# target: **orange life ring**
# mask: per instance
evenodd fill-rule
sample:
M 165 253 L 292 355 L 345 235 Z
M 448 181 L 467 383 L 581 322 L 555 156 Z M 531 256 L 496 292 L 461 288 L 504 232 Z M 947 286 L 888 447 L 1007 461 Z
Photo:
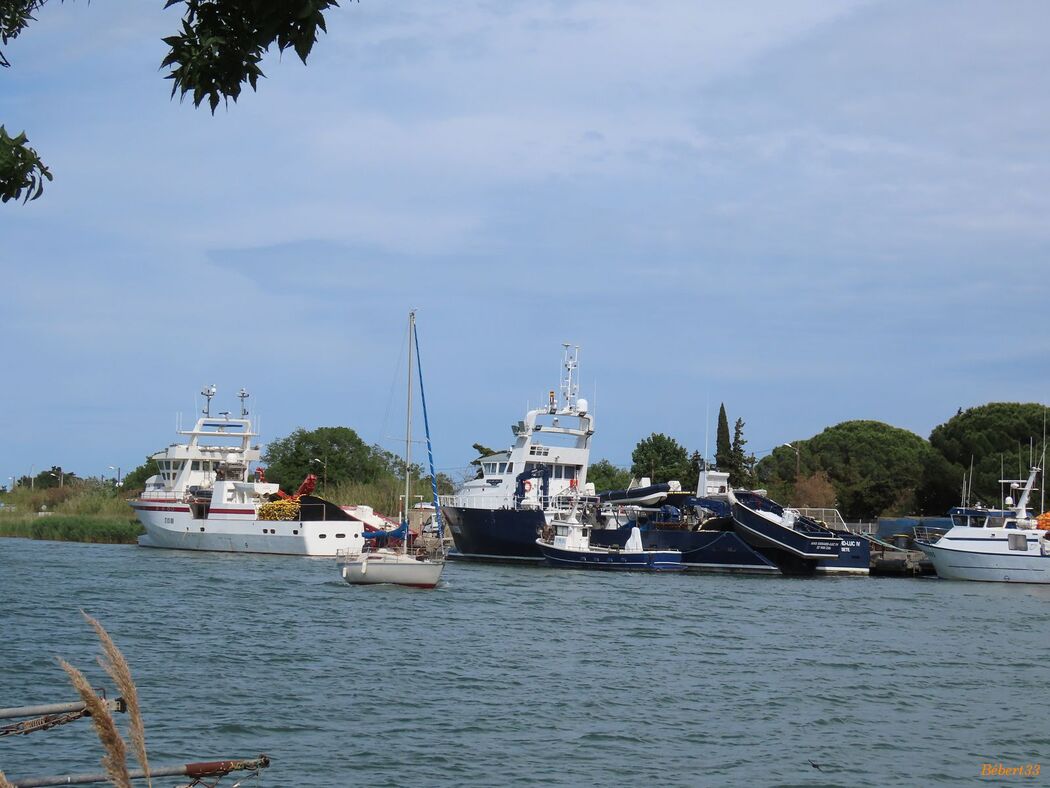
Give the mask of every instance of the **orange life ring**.
M 531 491 L 532 487 L 531 481 L 527 480 L 525 480 L 523 486 L 524 491 L 527 492 Z

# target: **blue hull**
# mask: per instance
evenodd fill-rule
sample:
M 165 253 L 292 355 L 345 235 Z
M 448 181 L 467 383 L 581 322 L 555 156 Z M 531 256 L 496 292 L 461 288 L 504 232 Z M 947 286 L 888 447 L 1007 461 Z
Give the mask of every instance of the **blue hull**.
M 817 563 L 817 571 L 823 573 L 870 574 L 870 541 L 863 536 L 846 531 L 831 529 L 833 534 L 841 539 L 840 553 L 837 559 L 822 561 Z
M 553 567 L 609 570 L 614 571 L 674 571 L 683 569 L 680 553 L 673 551 L 657 551 L 647 550 L 642 552 L 598 551 L 577 551 L 560 549 L 546 544 L 537 546 L 545 558 Z
M 447 524 L 454 540 L 456 552 L 449 556 L 462 559 L 507 562 L 540 562 L 544 559 L 536 543 L 546 523 L 543 512 L 538 510 L 483 509 L 449 506 L 442 506 L 442 517 Z
M 687 569 L 704 571 L 773 574 L 781 572 L 776 564 L 751 547 L 732 531 L 707 530 L 693 531 L 680 528 L 662 528 L 657 525 L 641 527 L 643 545 L 648 549 L 681 551 L 681 564 Z M 593 529 L 590 535 L 591 544 L 597 546 L 623 546 L 629 538 L 633 522 L 620 528 L 611 530 Z
M 750 493 L 739 495 L 746 505 L 738 502 L 732 504 L 732 514 L 738 534 L 750 544 L 765 551 L 772 550 L 803 562 L 809 562 L 824 559 L 838 559 L 841 549 L 841 540 L 829 530 L 818 526 L 808 528 L 804 518 L 799 518 L 795 528 L 790 528 L 767 519 L 752 509 L 760 506 L 776 514 L 782 513 L 783 509 L 773 502 Z

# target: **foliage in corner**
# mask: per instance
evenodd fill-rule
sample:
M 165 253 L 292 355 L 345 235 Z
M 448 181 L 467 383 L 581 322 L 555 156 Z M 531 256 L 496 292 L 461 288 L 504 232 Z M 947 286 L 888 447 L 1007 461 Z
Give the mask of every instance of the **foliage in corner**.
M 265 76 L 258 65 L 271 45 L 276 44 L 279 52 L 292 48 L 304 64 L 317 38 L 318 31 L 327 32 L 323 11 L 339 4 L 333 0 L 301 0 L 297 4 L 279 0 L 167 0 L 165 8 L 181 4 L 185 5 L 181 32 L 162 39 L 171 49 L 160 65 L 173 68 L 167 78 L 173 80 L 172 95 L 192 93 L 193 103 L 198 107 L 206 97 L 213 114 L 220 101 L 237 100 L 243 85 L 248 83 L 255 91 L 259 77 Z
M 28 146 L 24 132 L 15 137 L 9 136 L 4 126 L 0 125 L 0 202 L 22 199 L 23 204 L 42 196 L 44 180 L 51 181 L 53 177 L 34 149 Z
M 0 0 L 0 44 L 5 46 L 19 35 L 31 21 L 36 21 L 32 15 L 35 10 L 44 4 L 45 0 Z M 2 51 L 0 54 L 0 67 L 9 67 L 10 63 Z

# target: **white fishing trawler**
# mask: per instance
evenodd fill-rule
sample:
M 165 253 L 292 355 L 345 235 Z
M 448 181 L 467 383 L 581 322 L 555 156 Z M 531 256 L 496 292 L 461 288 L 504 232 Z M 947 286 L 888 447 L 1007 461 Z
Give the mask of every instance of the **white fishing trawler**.
M 139 538 L 139 545 L 147 547 L 209 551 L 328 556 L 360 553 L 366 531 L 390 528 L 390 524 L 367 507 L 343 508 L 312 494 L 314 478 L 308 478 L 294 497 L 282 494 L 277 483 L 267 482 L 262 468 L 251 469 L 261 455 L 245 402 L 249 395 L 243 388 L 239 391 L 240 414 L 237 418 L 224 411 L 216 417 L 210 416 L 210 405 L 216 391 L 214 385 L 203 389 L 207 404 L 192 430 L 178 430 L 189 442 L 173 444 L 150 458 L 156 461 L 160 472 L 147 480 L 142 496 L 129 502 L 147 533 Z M 267 505 L 283 497 L 289 501 L 278 516 Z M 293 519 L 267 519 L 279 516 Z
M 1032 467 L 1027 481 L 1003 479 L 999 482 L 1016 491 L 1025 485 L 1015 506 L 1012 496 L 1005 499 L 1005 509 L 995 510 L 980 507 L 972 508 L 958 507 L 951 512 L 953 527 L 933 543 L 917 541 L 922 550 L 930 558 L 939 577 L 962 580 L 1019 583 L 1050 583 L 1050 534 L 1032 514 L 1028 506 L 1040 468 Z

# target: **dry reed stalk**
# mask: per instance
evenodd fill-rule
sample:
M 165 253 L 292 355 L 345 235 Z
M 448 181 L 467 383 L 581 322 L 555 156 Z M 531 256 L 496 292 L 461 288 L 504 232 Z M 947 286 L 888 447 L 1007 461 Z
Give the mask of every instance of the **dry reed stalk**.
M 61 658 L 57 658 L 58 663 L 66 672 L 90 714 L 93 725 L 106 753 L 101 762 L 112 783 L 119 788 L 132 788 L 126 762 L 126 748 L 108 709 L 79 670 Z
M 94 629 L 102 645 L 106 659 L 99 658 L 99 663 L 110 677 L 126 704 L 129 717 L 129 734 L 132 748 L 141 767 L 147 776 L 147 785 L 151 787 L 151 781 L 145 740 L 144 727 L 137 692 L 127 661 L 106 630 L 96 619 L 81 610 L 82 615 Z
M 0 788 L 15 788 L 15 786 L 7 780 L 2 770 L 0 770 Z

